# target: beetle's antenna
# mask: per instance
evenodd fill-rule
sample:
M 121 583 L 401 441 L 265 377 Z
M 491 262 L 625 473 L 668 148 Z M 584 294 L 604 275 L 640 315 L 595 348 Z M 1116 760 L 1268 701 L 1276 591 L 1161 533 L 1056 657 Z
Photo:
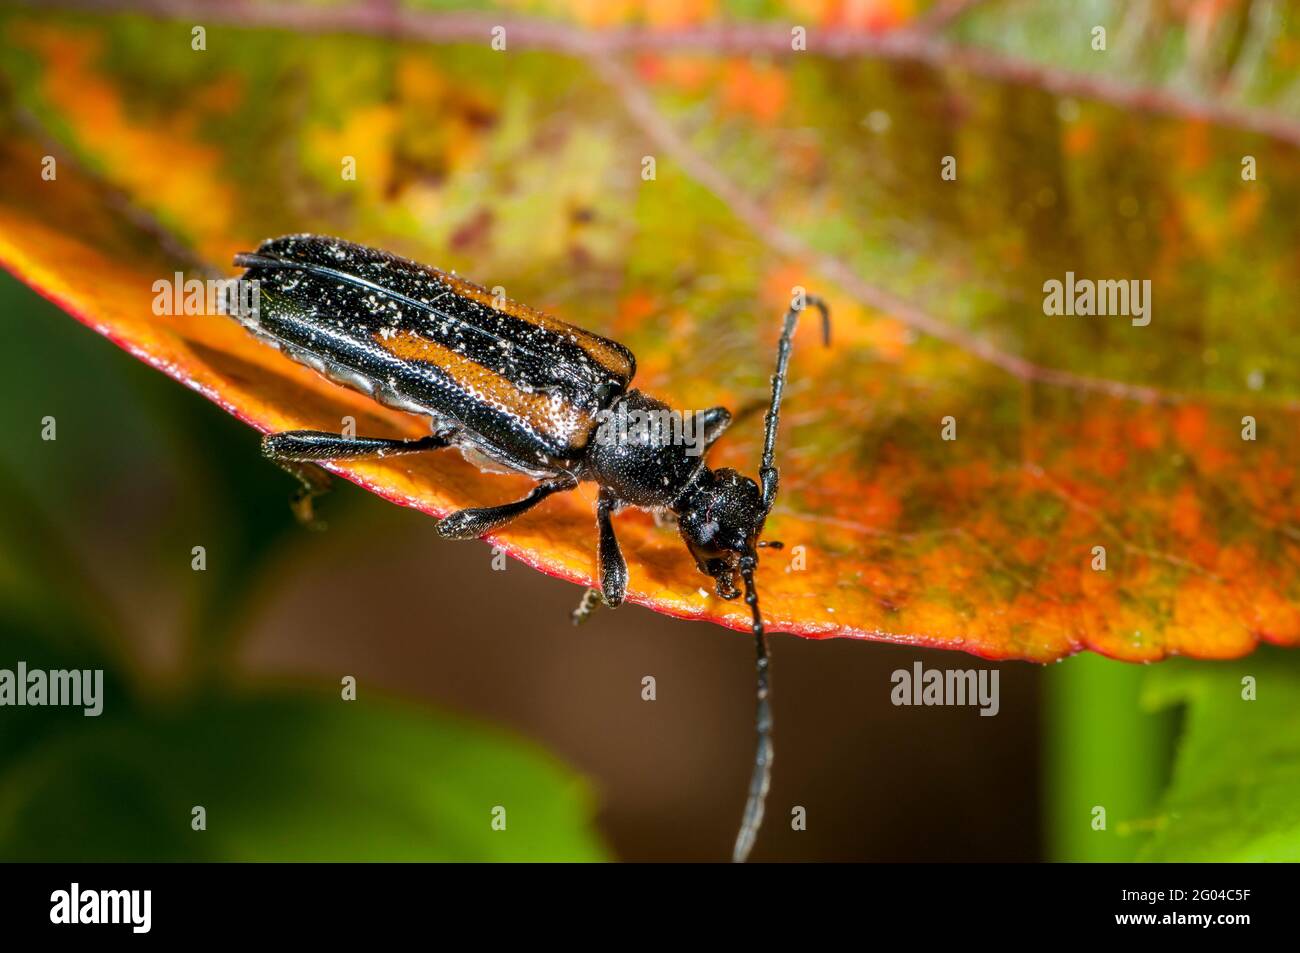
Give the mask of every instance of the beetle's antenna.
M 757 561 L 756 547 L 740 557 L 739 568 L 745 587 L 745 600 L 751 610 L 756 653 L 757 690 L 756 724 L 757 746 L 747 800 L 733 852 L 733 862 L 744 862 L 751 851 L 762 823 L 771 777 L 771 764 L 774 752 L 771 735 L 773 722 L 769 697 L 770 660 L 754 577 Z M 806 296 L 800 307 L 792 307 L 786 314 L 778 348 L 777 366 L 772 379 L 772 397 L 765 419 L 765 437 L 760 472 L 764 516 L 771 510 L 776 498 L 779 480 L 774 458 L 780 406 L 784 391 L 793 339 L 800 312 L 810 304 L 821 312 L 824 344 L 830 345 L 830 319 L 828 306 L 818 297 Z M 780 543 L 774 543 L 772 548 L 780 548 Z
M 765 418 L 765 438 L 761 464 L 759 473 L 765 510 L 769 512 L 775 502 L 778 486 L 778 472 L 774 465 L 775 444 L 779 420 L 779 410 L 784 390 L 793 337 L 800 312 L 810 305 L 821 311 L 824 345 L 830 346 L 830 319 L 828 307 L 820 297 L 805 296 L 802 307 L 793 307 L 785 314 L 783 330 L 778 345 L 777 367 L 772 378 L 772 394 L 770 406 Z
M 773 746 L 771 738 L 772 718 L 769 696 L 769 674 L 770 662 L 754 577 L 757 558 L 752 551 L 740 557 L 740 570 L 745 588 L 745 600 L 751 610 L 756 652 L 757 688 L 756 728 L 758 741 L 747 800 L 733 852 L 733 862 L 744 863 L 752 849 L 763 820 L 766 796 L 770 786 Z

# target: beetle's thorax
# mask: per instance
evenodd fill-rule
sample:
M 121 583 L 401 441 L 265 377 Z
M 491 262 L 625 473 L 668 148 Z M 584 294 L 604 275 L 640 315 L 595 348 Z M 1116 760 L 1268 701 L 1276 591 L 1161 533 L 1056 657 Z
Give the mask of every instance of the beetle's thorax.
M 625 504 L 650 508 L 671 507 L 693 483 L 704 468 L 702 444 L 688 434 L 685 440 L 682 429 L 683 415 L 662 402 L 633 389 L 619 397 L 601 412 L 586 448 L 583 477 L 610 488 Z

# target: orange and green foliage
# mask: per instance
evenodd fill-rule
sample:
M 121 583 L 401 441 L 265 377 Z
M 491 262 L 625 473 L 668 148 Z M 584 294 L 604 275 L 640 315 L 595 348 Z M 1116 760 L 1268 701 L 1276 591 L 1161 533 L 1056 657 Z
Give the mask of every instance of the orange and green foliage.
M 261 430 L 334 429 L 350 414 L 363 435 L 419 435 L 425 424 L 328 383 L 216 316 L 155 314 L 155 281 L 236 273 L 231 256 L 279 233 L 337 234 L 434 264 L 630 345 L 639 359 L 638 386 L 686 409 L 723 403 L 744 413 L 711 460 L 754 474 L 778 321 L 797 285 L 826 297 L 834 308 L 834 346 L 823 350 L 808 329 L 796 344 L 778 454 L 783 490 L 767 534 L 787 544 L 759 567 L 764 609 L 774 631 L 888 640 L 1045 661 L 1085 648 L 1123 659 L 1241 656 L 1261 641 L 1300 645 L 1300 340 L 1293 315 L 1300 293 L 1300 164 L 1293 144 L 1222 122 L 1138 112 L 955 69 L 878 58 L 705 51 L 546 49 L 545 33 L 504 53 L 458 34 L 417 40 L 209 22 L 199 51 L 189 21 L 17 11 L 0 18 L 4 98 L 0 144 L 0 263 L 92 328 Z M 631 511 L 618 518 L 634 601 L 670 614 L 746 628 L 746 608 L 713 597 L 675 533 Z M 484 475 L 452 453 L 341 465 L 337 471 L 393 501 L 436 515 L 522 496 L 523 478 Z M 594 576 L 593 489 L 553 498 L 493 539 L 515 557 L 546 572 L 587 584 Z M 1149 279 L 1148 320 L 1044 314 L 1044 282 Z M 908 20 L 922 4 L 802 4 L 817 25 L 860 11 L 843 29 L 882 30 Z M 578 21 L 644 22 L 640 5 L 576 4 Z M 712 4 L 654 4 L 671 26 L 712 20 Z

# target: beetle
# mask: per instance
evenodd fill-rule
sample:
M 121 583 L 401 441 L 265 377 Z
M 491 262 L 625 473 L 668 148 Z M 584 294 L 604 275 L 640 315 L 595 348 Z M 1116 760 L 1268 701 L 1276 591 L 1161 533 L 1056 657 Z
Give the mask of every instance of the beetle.
M 774 445 L 793 338 L 801 309 L 810 304 L 821 312 L 824 342 L 830 345 L 830 313 L 823 300 L 809 295 L 786 313 L 780 336 L 758 481 L 730 469 L 710 469 L 699 452 L 665 427 L 634 427 L 609 440 L 599 428 L 613 417 L 640 414 L 639 422 L 670 412 L 668 405 L 631 388 L 636 358 L 623 345 L 501 297 L 456 275 L 341 239 L 305 234 L 274 238 L 234 259 L 257 292 L 257 306 L 235 311 L 240 321 L 256 336 L 328 378 L 398 410 L 430 418 L 430 434 L 412 439 L 391 439 L 302 430 L 266 434 L 262 453 L 299 479 L 292 507 L 301 521 L 313 524 L 313 500 L 330 485 L 324 462 L 453 448 L 484 470 L 522 473 L 537 481 L 529 494 L 513 503 L 454 511 L 437 522 L 438 534 L 449 539 L 480 538 L 583 480 L 597 483 L 599 601 L 616 608 L 625 598 L 628 575 L 612 520 L 621 507 L 633 506 L 671 514 L 699 570 L 713 579 L 718 597 L 735 599 L 742 583 L 756 649 L 758 747 L 732 860 L 746 860 L 762 822 L 772 756 L 768 650 L 754 577 L 760 548 L 781 544 L 759 539 L 779 490 Z M 733 415 L 720 405 L 697 415 L 705 451 L 729 426 Z M 595 589 L 588 590 L 573 618 L 581 622 L 598 603 Z

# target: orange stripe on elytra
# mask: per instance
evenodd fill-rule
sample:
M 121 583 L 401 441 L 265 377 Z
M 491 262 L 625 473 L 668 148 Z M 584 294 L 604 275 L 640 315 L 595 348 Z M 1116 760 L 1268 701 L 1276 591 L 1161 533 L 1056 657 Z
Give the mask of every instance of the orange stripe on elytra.
M 498 298 L 486 289 L 454 275 L 440 272 L 440 278 L 450 285 L 454 293 L 501 313 L 565 337 L 572 337 L 579 346 L 612 376 L 624 380 L 630 380 L 633 369 L 626 353 L 606 338 L 507 298 Z
M 582 446 L 593 425 L 592 417 L 566 400 L 556 400 L 546 394 L 525 392 L 506 377 L 437 342 L 410 331 L 399 331 L 386 337 L 379 333 L 373 334 L 373 340 L 387 352 L 404 360 L 419 361 L 438 367 L 468 390 L 521 419 L 538 431 L 565 437 L 573 446 Z

